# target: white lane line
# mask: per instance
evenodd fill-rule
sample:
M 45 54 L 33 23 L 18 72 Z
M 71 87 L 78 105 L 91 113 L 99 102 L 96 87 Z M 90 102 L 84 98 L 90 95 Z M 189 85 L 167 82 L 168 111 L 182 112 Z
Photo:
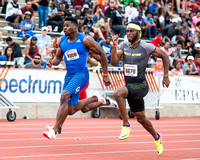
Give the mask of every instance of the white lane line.
M 16 156 L 4 157 L 0 157 L 0 159 L 17 159 L 28 158 L 45 157 L 57 157 L 58 160 L 58 156 L 71 156 L 88 155 L 92 155 L 107 154 L 111 154 L 128 153 L 134 153 L 155 152 L 155 150 L 134 150 L 132 151 L 118 151 L 102 152 L 94 152 L 78 153 L 71 153 L 55 154 L 40 155 L 36 155 L 22 156 Z M 200 148 L 181 148 L 177 149 L 178 148 L 174 149 L 165 149 L 164 152 L 169 151 L 183 151 L 196 150 L 200 150 Z
M 17 145 L 19 146 L 5 147 L 0 147 L 1 150 L 10 149 L 17 149 L 32 148 L 44 148 L 59 147 L 74 147 L 89 146 L 99 146 L 104 145 L 102 146 L 107 145 L 122 145 L 137 144 L 153 144 L 153 141 L 148 141 L 144 142 L 129 142 L 113 143 L 115 142 L 111 143 L 97 143 L 81 144 L 73 144 L 57 145 L 48 145 L 50 144 L 45 145 L 31 146 L 21 146 Z M 164 143 L 181 143 L 196 142 L 200 142 L 200 140 L 185 140 L 183 141 L 164 141 Z
M 200 158 L 190 158 L 188 159 L 181 159 L 184 160 L 200 160 Z
M 78 128 L 89 129 L 87 128 L 92 129 L 90 128 L 95 129 L 100 128 L 98 129 L 105 128 L 118 128 L 122 127 L 120 125 L 114 126 L 89 126 L 85 125 L 87 126 L 82 126 L 78 127 L 74 126 L 73 127 L 69 126 L 67 128 L 69 129 Z M 157 128 L 160 127 L 188 127 L 186 126 L 191 127 L 200 127 L 200 125 L 153 125 L 157 127 Z M 44 126 L 41 128 L 11 128 L 13 127 L 9 128 L 0 128 L 1 131 L 8 130 L 29 130 L 36 129 L 40 129 L 44 128 Z M 142 126 L 140 125 L 132 125 L 133 128 L 142 128 Z M 51 124 L 50 126 L 52 126 Z
M 21 139 L 17 138 L 19 139 L 0 139 L 0 142 L 13 141 L 33 141 L 40 140 L 38 141 L 44 140 L 48 140 L 45 138 L 31 138 Z M 79 137 L 77 138 L 86 139 L 93 139 L 110 138 L 108 139 L 113 138 L 118 138 L 118 134 L 117 136 L 113 135 L 109 136 L 93 136 L 83 137 Z M 200 136 L 200 133 L 196 133 L 192 134 L 164 134 L 164 137 L 179 136 Z M 139 137 L 150 137 L 149 133 L 148 135 L 131 135 L 128 137 L 134 137 L 132 138 Z M 61 140 L 72 139 L 76 138 L 76 136 L 72 137 L 67 137 L 57 138 L 57 140 Z M 41 137 L 43 137 L 42 134 L 41 132 Z
M 109 130 L 111 131 L 106 130 L 104 131 L 71 131 L 63 132 L 62 130 L 62 134 L 66 134 L 77 133 L 107 133 L 111 132 L 111 133 L 115 132 L 119 132 L 122 130 Z M 6 135 L 4 136 L 11 135 L 32 135 L 41 134 L 41 132 L 29 132 L 17 133 L 13 132 L 11 133 L 0 133 L 0 135 L 3 135 L 1 136 Z M 158 129 L 158 132 L 169 131 L 200 131 L 200 129 L 195 128 L 193 129 Z M 138 132 L 145 131 L 144 129 L 138 130 L 140 129 L 133 129 L 134 132 Z M 66 129 L 64 130 L 68 130 L 68 128 L 63 128 L 63 130 Z
M 74 120 L 70 121 L 72 120 L 66 120 L 66 122 L 69 123 L 65 125 L 73 125 L 73 126 L 76 125 L 107 125 L 109 123 L 111 125 L 118 125 L 120 124 L 121 126 L 121 121 L 117 120 L 115 120 L 117 121 L 113 123 L 112 120 L 113 122 L 112 118 L 111 120 L 108 119 L 110 118 L 106 119 L 111 122 L 107 122 L 103 123 L 105 122 L 101 123 L 103 122 L 91 123 L 92 122 L 78 123 L 72 121 Z M 163 122 L 162 120 L 158 121 L 151 120 L 152 123 L 159 124 L 178 124 L 176 123 L 180 124 L 178 123 L 183 124 L 193 124 L 195 123 L 200 124 L 200 121 L 183 121 L 176 122 L 176 120 L 173 121 L 175 122 Z M 52 122 L 48 121 L 50 122 L 44 123 L 34 123 L 33 125 L 32 121 L 29 125 L 29 123 L 11 124 L 8 125 L 10 126 L 23 126 L 27 125 L 28 126 L 32 126 L 36 125 L 36 126 L 40 125 L 38 126 L 44 126 L 48 124 L 46 123 L 54 123 Z M 6 126 L 7 128 L 8 124 L 1 124 L 1 126 Z M 132 122 L 136 122 L 137 124 L 136 120 L 132 121 L 133 120 L 129 120 Z M 102 119 L 99 119 L 100 122 Z M 200 118 L 198 119 L 200 120 Z M 71 123 L 73 122 L 73 124 Z M 81 122 L 81 119 L 80 120 Z

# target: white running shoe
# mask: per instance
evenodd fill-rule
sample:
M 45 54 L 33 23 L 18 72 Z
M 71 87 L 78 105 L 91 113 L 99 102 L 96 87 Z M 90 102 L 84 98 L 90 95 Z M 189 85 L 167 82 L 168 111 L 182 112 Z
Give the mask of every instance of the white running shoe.
M 55 132 L 52 127 L 48 126 L 46 126 L 46 128 L 48 131 L 43 132 L 43 136 L 44 136 L 49 139 L 52 140 L 52 139 L 56 139 L 56 135 Z
M 95 92 L 94 95 L 97 96 L 99 102 L 103 102 L 101 103 L 106 104 L 106 99 L 102 96 L 101 96 L 99 92 Z
M 112 98 L 107 97 L 106 99 L 109 101 L 110 105 L 110 106 L 114 106 L 114 107 L 118 108 L 118 105 L 116 101 L 111 99 Z

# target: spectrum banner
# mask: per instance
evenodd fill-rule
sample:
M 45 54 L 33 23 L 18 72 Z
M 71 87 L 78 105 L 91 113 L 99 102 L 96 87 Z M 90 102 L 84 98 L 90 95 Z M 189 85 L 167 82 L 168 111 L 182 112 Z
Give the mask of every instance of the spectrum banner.
M 62 93 L 62 89 L 64 81 L 64 77 L 67 71 L 57 70 L 44 70 L 22 69 L 10 69 L 5 79 L 0 87 L 0 92 L 4 93 L 12 102 L 59 102 L 61 93 Z M 160 101 L 162 103 L 196 103 L 200 104 L 200 77 L 190 76 L 170 76 L 171 83 L 169 88 L 162 88 L 161 86 Z M 93 95 L 96 90 L 103 94 L 102 88 L 97 76 L 95 72 L 90 72 L 90 84 L 87 90 L 88 97 L 89 96 Z M 160 79 L 160 84 L 162 81 L 162 76 Z M 157 75 L 155 78 L 158 83 Z M 2 79 L 3 75 L 0 77 L 0 81 Z M 1 67 L 0 73 L 3 71 Z

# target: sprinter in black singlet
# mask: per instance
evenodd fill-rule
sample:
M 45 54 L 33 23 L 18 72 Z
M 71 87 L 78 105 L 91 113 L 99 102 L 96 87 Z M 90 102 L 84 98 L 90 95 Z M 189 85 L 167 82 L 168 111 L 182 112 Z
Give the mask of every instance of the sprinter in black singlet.
M 157 48 L 153 45 L 145 42 L 140 39 L 141 33 L 140 23 L 135 21 L 131 21 L 127 26 L 127 37 L 129 42 L 122 42 L 117 52 L 118 37 L 117 35 L 113 37 L 113 44 L 111 56 L 111 63 L 114 67 L 118 63 L 122 56 L 123 62 L 124 73 L 126 85 L 122 87 L 115 91 L 113 96 L 117 102 L 119 108 L 123 119 L 123 123 L 122 130 L 121 134 L 119 138 L 120 140 L 128 138 L 131 130 L 130 124 L 129 124 L 126 111 L 126 104 L 125 99 L 127 98 L 130 107 L 138 122 L 153 136 L 155 140 L 154 142 L 156 146 L 159 155 L 163 153 L 162 138 L 162 134 L 156 132 L 148 118 L 145 115 L 144 109 L 145 109 L 144 105 L 144 101 L 143 97 L 148 93 L 148 85 L 145 76 L 145 72 L 149 57 L 152 55 L 156 57 L 161 58 L 163 61 L 164 68 L 163 85 L 164 86 L 168 87 L 170 83 L 168 76 L 169 64 L 169 60 L 167 55 L 161 49 Z

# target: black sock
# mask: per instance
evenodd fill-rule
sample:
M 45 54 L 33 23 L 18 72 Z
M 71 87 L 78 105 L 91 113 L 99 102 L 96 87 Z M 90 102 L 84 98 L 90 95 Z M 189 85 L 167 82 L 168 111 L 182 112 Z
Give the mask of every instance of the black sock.
M 125 127 L 130 127 L 130 124 L 126 125 L 122 125 Z
M 160 136 L 157 132 L 158 138 L 154 140 L 157 140 L 161 137 Z

